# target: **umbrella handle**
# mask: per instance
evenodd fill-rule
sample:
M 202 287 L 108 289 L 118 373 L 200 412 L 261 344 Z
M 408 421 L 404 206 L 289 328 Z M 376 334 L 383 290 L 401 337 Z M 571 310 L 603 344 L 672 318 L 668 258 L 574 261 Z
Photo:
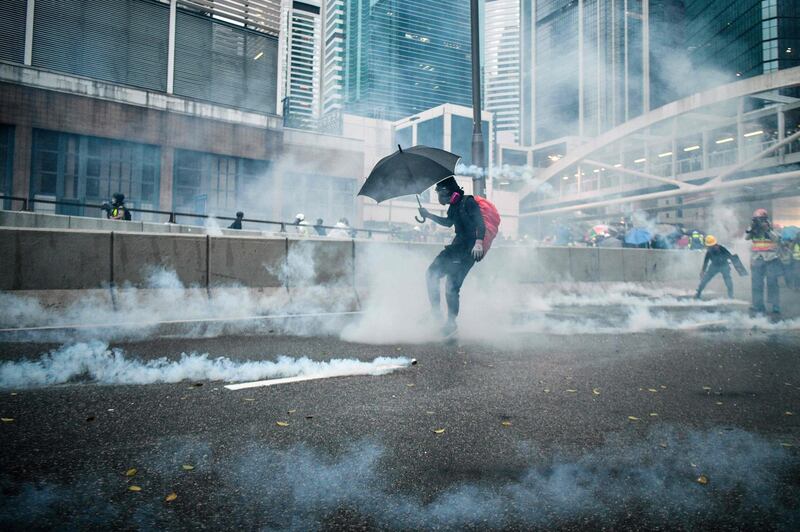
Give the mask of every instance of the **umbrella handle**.
M 427 218 L 423 216 L 421 219 L 419 216 L 415 215 L 414 217 L 417 222 L 420 223 L 425 223 L 426 219 Z M 420 202 L 419 194 L 417 194 L 416 197 L 420 209 L 422 209 L 421 200 Z

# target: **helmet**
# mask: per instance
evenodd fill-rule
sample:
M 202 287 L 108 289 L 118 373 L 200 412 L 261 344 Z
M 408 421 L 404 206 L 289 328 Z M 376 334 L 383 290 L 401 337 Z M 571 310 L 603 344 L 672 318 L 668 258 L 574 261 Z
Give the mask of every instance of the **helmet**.
M 298 213 L 295 218 L 300 221 L 304 221 L 305 219 L 305 217 L 303 213 Z
M 712 235 L 707 235 L 705 238 L 705 245 L 711 247 L 709 246 L 713 246 L 717 244 L 717 239 Z
M 763 208 L 760 208 L 755 210 L 753 214 L 753 218 L 767 218 L 768 214 L 767 210 Z
M 124 194 L 118 192 L 111 195 L 114 202 L 119 203 L 123 203 L 125 198 Z

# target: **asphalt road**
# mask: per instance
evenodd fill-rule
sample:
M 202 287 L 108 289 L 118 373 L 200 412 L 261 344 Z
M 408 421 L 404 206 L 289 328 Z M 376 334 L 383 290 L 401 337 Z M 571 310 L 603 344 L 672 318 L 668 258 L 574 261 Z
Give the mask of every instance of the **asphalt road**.
M 384 376 L 352 376 L 230 392 L 218 381 L 185 381 L 173 384 L 103 385 L 78 379 L 64 385 L 0 390 L 0 525 L 4 529 L 118 528 L 123 529 L 551 529 L 799 529 L 800 521 L 800 332 L 733 331 L 679 331 L 594 335 L 521 334 L 492 342 L 378 346 L 347 343 L 333 337 L 296 337 L 267 334 L 210 338 L 163 338 L 110 345 L 124 350 L 126 359 L 180 358 L 181 353 L 198 352 L 243 361 L 273 360 L 279 355 L 325 360 L 338 358 L 413 357 L 420 363 Z M 36 358 L 60 344 L 2 343 L 1 361 Z

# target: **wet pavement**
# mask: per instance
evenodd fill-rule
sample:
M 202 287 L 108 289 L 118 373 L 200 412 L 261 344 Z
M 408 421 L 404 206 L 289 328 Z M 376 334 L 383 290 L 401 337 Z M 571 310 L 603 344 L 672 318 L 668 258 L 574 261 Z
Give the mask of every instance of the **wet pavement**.
M 182 353 L 205 353 L 237 362 L 274 360 L 280 355 L 324 361 L 334 358 L 370 360 L 381 356 L 415 358 L 419 364 L 384 375 L 342 377 L 236 391 L 226 390 L 222 381 L 193 380 L 167 384 L 104 385 L 78 378 L 64 384 L 33 388 L 23 386 L 0 390 L 0 525 L 5 529 L 25 528 L 220 529 L 547 529 L 634 528 L 797 529 L 800 523 L 800 331 L 793 327 L 770 331 L 754 327 L 563 335 L 522 329 L 500 338 L 470 340 L 466 330 L 458 343 L 371 345 L 344 342 L 335 336 L 301 337 L 272 333 L 204 338 L 165 338 L 111 343 L 127 360 L 144 362 L 162 357 L 179 362 Z M 590 318 L 614 323 L 614 306 L 555 306 L 542 312 L 562 321 Z M 62 344 L 2 343 L 0 361 L 35 359 Z M 520 321 L 537 320 L 535 311 Z M 666 309 L 678 317 L 684 309 Z

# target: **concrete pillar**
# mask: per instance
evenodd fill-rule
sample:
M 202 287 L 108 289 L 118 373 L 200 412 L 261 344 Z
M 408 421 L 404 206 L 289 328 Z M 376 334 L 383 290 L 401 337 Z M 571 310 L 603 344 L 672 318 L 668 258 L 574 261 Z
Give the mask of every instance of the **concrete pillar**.
M 678 128 L 678 121 L 675 117 L 672 122 L 671 143 L 671 150 L 672 154 L 671 159 L 671 175 L 673 179 L 677 176 L 678 170 L 678 146 L 677 142 Z
M 32 144 L 32 127 L 28 125 L 16 125 L 14 129 L 13 161 L 12 178 L 12 195 L 22 197 L 26 197 L 30 196 L 31 176 Z M 22 202 L 16 201 L 12 203 L 12 209 L 21 209 L 23 206 Z M 32 205 L 28 207 L 32 210 Z
M 702 130 L 702 143 L 701 147 L 702 155 L 702 169 L 705 170 L 709 169 L 710 163 L 708 150 L 709 144 L 709 134 L 708 130 Z
M 785 139 L 786 125 L 785 121 L 786 119 L 785 113 L 782 106 L 777 113 L 778 142 L 781 142 Z M 778 156 L 783 156 L 786 152 L 785 146 L 778 150 Z
M 173 187 L 174 165 L 174 148 L 167 146 L 161 146 L 161 153 L 160 178 L 159 205 L 159 209 L 169 211 L 173 210 Z
M 740 98 L 737 105 L 737 126 L 736 145 L 737 163 L 741 163 L 745 160 L 744 147 L 744 127 L 743 123 L 744 105 L 744 98 Z

